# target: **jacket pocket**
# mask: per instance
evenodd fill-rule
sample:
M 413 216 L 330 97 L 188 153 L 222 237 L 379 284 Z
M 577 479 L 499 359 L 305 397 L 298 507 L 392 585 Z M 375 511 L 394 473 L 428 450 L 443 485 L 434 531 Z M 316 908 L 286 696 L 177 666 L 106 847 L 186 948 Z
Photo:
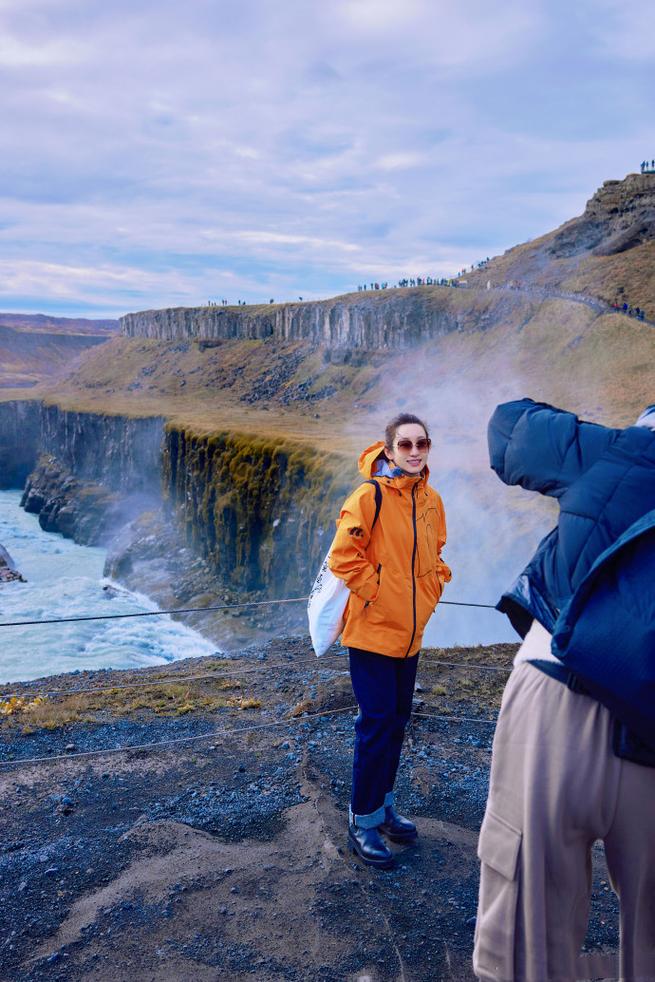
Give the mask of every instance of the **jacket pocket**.
M 379 626 L 385 626 L 396 630 L 411 625 L 412 610 L 410 597 L 405 604 L 402 589 L 398 589 L 398 582 L 394 587 L 394 571 L 379 564 L 378 569 L 378 592 L 375 600 L 370 601 L 364 608 L 364 615 L 368 624 Z
M 522 832 L 488 808 L 481 828 L 478 846 L 478 856 L 481 861 L 480 888 L 473 963 L 475 974 L 482 978 L 508 982 L 514 981 L 514 955 Z

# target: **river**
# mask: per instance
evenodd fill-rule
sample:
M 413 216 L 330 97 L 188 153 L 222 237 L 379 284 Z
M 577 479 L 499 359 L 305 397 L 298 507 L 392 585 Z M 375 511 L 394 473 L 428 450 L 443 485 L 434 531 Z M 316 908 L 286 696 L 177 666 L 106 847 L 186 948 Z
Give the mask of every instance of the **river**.
M 150 611 L 158 609 L 147 597 L 122 589 L 103 577 L 105 549 L 79 545 L 57 534 L 43 532 L 35 515 L 26 514 L 19 506 L 21 491 L 0 491 L 0 542 L 10 553 L 18 569 L 28 582 L 0 583 L 0 622 Z M 166 615 L 153 617 L 25 627 L 0 627 L 0 683 L 23 680 L 78 670 L 151 666 L 191 656 L 209 655 L 216 652 L 216 645 Z

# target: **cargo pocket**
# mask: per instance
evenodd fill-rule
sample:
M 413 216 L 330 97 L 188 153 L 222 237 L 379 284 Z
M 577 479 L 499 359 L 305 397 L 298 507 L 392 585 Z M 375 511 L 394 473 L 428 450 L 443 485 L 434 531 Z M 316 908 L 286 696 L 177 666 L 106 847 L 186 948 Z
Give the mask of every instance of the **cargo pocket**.
M 505 820 L 488 809 L 481 828 L 478 846 L 478 856 L 481 862 L 480 892 L 475 934 L 474 970 L 480 979 L 502 982 L 514 982 L 515 935 L 518 893 L 518 878 L 522 833 Z

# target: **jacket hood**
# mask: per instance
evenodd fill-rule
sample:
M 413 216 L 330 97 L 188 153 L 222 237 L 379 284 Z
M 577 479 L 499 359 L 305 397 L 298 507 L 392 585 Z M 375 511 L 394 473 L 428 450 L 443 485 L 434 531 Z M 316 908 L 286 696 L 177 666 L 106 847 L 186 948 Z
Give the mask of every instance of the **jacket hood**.
M 358 468 L 360 472 L 366 480 L 376 477 L 376 463 L 380 457 L 384 457 L 384 441 L 377 441 L 361 453 L 358 462 Z M 429 477 L 429 470 L 426 464 L 421 475 L 416 475 L 427 482 Z M 402 478 L 413 477 L 413 475 L 404 475 L 403 473 Z M 396 480 L 397 478 L 391 477 L 386 480 Z

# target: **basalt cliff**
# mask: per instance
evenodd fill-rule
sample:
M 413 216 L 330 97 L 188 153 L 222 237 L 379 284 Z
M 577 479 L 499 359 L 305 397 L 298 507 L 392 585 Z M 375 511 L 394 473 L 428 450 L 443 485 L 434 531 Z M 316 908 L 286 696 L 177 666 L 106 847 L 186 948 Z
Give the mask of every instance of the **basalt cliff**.
M 340 502 L 357 481 L 357 454 L 382 432 L 386 419 L 403 409 L 425 416 L 433 433 L 432 479 L 443 494 L 449 518 L 448 558 L 455 570 L 452 596 L 492 603 L 554 519 L 546 504 L 500 486 L 487 467 L 485 423 L 498 401 L 525 395 L 560 405 L 608 425 L 628 425 L 652 398 L 652 367 L 655 350 L 654 175 L 630 175 L 622 182 L 607 182 L 590 201 L 583 215 L 537 240 L 514 248 L 450 284 L 354 293 L 329 300 L 240 308 L 204 307 L 138 312 L 121 318 L 121 333 L 85 354 L 55 386 L 40 385 L 30 401 L 14 397 L 0 402 L 0 486 L 25 487 L 23 502 L 46 527 L 87 542 L 109 544 L 108 572 L 171 606 L 304 596 L 329 544 Z M 235 617 L 218 614 L 210 626 L 216 637 L 242 644 L 251 634 L 274 630 L 276 615 L 264 610 Z M 457 640 L 475 640 L 471 618 L 458 627 Z M 640 308 L 642 319 L 622 314 L 623 297 Z M 301 606 L 279 615 L 302 624 Z

